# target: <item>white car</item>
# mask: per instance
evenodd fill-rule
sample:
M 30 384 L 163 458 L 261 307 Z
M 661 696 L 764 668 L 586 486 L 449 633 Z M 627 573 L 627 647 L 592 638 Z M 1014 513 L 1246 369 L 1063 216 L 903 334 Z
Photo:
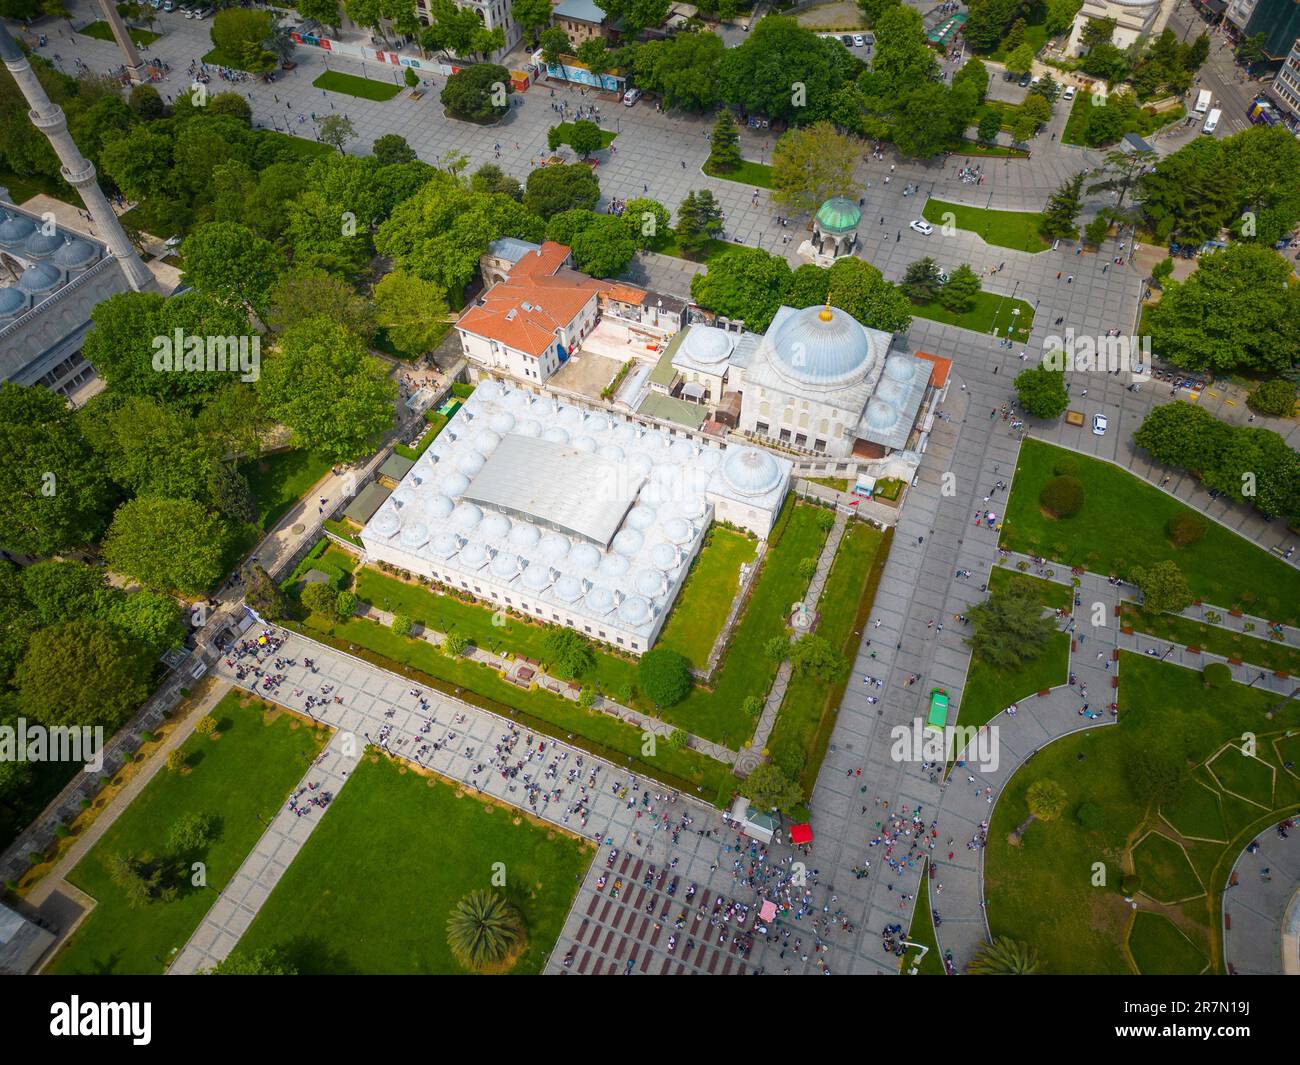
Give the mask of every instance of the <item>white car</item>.
M 931 235 L 934 231 L 934 227 L 928 222 L 921 220 L 914 220 L 909 224 L 909 228 L 918 233 L 926 236 Z
M 860 34 L 855 34 L 853 37 L 854 45 L 857 47 L 864 47 L 866 43 L 865 38 Z
M 1065 87 L 1062 97 L 1063 101 L 1069 102 L 1075 98 L 1076 92 L 1076 87 L 1072 85 Z
M 1105 435 L 1108 428 L 1108 420 L 1104 414 L 1096 413 L 1092 420 L 1092 431 L 1094 435 L 1101 436 Z
M 624 106 L 629 107 L 633 107 L 642 95 L 641 90 L 634 88 L 626 90 L 622 101 Z

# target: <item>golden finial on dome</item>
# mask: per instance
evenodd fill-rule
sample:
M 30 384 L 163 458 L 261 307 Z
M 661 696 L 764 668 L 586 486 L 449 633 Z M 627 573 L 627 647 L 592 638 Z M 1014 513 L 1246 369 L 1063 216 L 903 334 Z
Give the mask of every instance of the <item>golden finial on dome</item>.
M 833 315 L 828 295 L 826 303 L 824 307 L 819 313 L 819 319 L 824 322 L 829 322 L 833 320 Z

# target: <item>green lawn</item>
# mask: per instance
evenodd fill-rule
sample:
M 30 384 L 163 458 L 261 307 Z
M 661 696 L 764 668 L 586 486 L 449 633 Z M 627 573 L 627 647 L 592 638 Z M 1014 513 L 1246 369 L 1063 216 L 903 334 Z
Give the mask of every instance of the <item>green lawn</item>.
M 654 755 L 644 755 L 642 731 L 622 720 L 579 707 L 575 702 L 538 688 L 524 689 L 504 679 L 494 668 L 461 657 L 453 659 L 426 641 L 394 634 L 389 628 L 359 617 L 347 622 L 328 621 L 314 615 L 303 625 L 307 634 L 389 670 L 499 714 L 512 717 L 526 727 L 562 739 L 673 786 L 692 791 L 706 802 L 726 802 L 735 783 L 729 766 L 691 750 L 674 751 L 666 742 L 657 744 Z
M 1226 841 L 1226 828 L 1224 820 L 1223 807 L 1219 791 L 1199 781 L 1185 788 L 1175 801 L 1162 805 L 1161 814 L 1172 828 L 1181 835 L 1204 840 Z
M 574 127 L 574 122 L 560 122 L 555 128 L 559 131 L 561 143 L 572 145 L 571 139 Z M 601 129 L 601 149 L 608 148 L 618 135 L 615 131 Z
M 694 668 L 707 669 L 709 654 L 726 620 L 739 585 L 740 566 L 754 561 L 758 542 L 742 533 L 714 525 L 706 535 L 706 539 L 674 604 L 656 645 L 676 650 L 688 659 Z
M 1300 650 L 1282 642 L 1230 630 L 1217 625 L 1169 614 L 1153 615 L 1127 602 L 1124 606 L 1124 622 L 1136 630 L 1186 647 L 1193 646 L 1203 651 L 1292 675 L 1300 675 Z
M 1228 747 L 1209 763 L 1208 767 L 1223 789 L 1266 808 L 1272 806 L 1276 773 L 1272 765 L 1260 758 L 1246 755 L 1237 747 Z
M 772 168 L 769 164 L 765 164 L 748 160 L 742 160 L 738 168 L 731 171 L 711 171 L 706 165 L 703 172 L 710 176 L 754 187 L 769 189 L 773 187 Z
M 1134 922 L 1129 938 L 1129 947 L 1135 962 L 1143 975 L 1197 975 L 1205 969 L 1206 957 L 1170 919 L 1162 914 L 1149 911 L 1138 911 L 1134 916 Z
M 692 732 L 736 749 L 751 736 L 756 722 L 743 711 L 742 704 L 747 695 L 764 696 L 770 687 L 779 666 L 764 653 L 764 646 L 771 638 L 786 635 L 789 609 L 803 598 L 809 582 L 797 572 L 797 563 L 804 558 L 817 557 L 827 536 L 818 516 L 829 513 L 821 507 L 787 501 L 786 506 L 792 508 L 783 532 L 775 532 L 746 606 L 733 632 L 710 690 L 697 686 L 682 702 L 658 712 L 662 718 Z
M 979 291 L 972 310 L 958 314 L 950 311 L 937 301 L 922 305 L 912 304 L 912 312 L 914 316 L 987 334 L 996 334 L 1005 338 L 1008 334 L 1014 341 L 1023 342 L 1028 340 L 1033 325 L 1035 313 L 1032 306 L 1024 301 L 988 291 Z
M 332 155 L 336 151 L 333 147 L 316 141 L 279 132 L 275 130 L 260 130 L 259 139 L 270 146 L 273 151 L 282 159 L 286 156 L 308 162 L 326 155 Z
M 317 77 L 312 83 L 314 87 L 371 101 L 382 102 L 392 99 L 403 91 L 403 86 L 389 82 L 379 81 L 335 71 L 326 71 Z
M 77 32 L 92 38 L 112 43 L 116 40 L 107 21 L 100 20 L 93 22 Z M 139 46 L 151 44 L 163 35 L 136 27 L 128 27 L 128 34 L 135 45 Z
M 1045 556 L 1070 566 L 1081 566 L 1095 572 L 1127 576 L 1133 568 L 1168 559 L 1178 562 L 1194 595 L 1223 609 L 1241 608 L 1250 613 L 1293 624 L 1300 620 L 1300 572 L 1211 520 L 1202 540 L 1188 548 L 1176 549 L 1164 535 L 1169 518 L 1188 509 L 1171 497 L 1112 464 L 1087 457 L 1029 438 L 1022 446 L 1001 535 L 1001 546 L 1014 551 Z M 1039 492 L 1062 460 L 1071 460 L 1085 489 L 1085 502 L 1076 517 L 1060 520 L 1048 517 L 1038 505 Z
M 246 477 L 258 509 L 257 526 L 264 531 L 270 531 L 284 514 L 331 470 L 330 459 L 299 449 L 276 452 L 241 463 L 240 470 Z
M 933 924 L 932 912 L 929 900 L 928 876 L 922 874 L 921 883 L 916 896 L 916 903 L 907 939 L 929 948 L 920 964 L 918 975 L 946 975 Z M 909 948 L 901 964 L 901 971 L 906 975 L 908 970 L 915 961 L 918 951 Z
M 263 821 L 273 816 L 323 745 L 325 732 L 301 726 L 297 719 L 254 700 L 241 706 L 245 693 L 230 692 L 213 711 L 219 723 L 219 739 L 193 735 L 182 748 L 190 757 L 191 769 L 183 774 L 161 769 L 70 874 L 69 881 L 96 899 L 98 903 L 46 971 L 57 974 L 160 973 L 190 936 L 264 831 Z M 221 820 L 221 835 L 205 855 L 207 887 L 186 889 L 175 901 L 134 909 L 108 875 L 106 860 L 115 853 L 161 853 L 176 818 L 191 812 L 214 815 Z
M 1278 702 L 1276 695 L 1238 685 L 1208 693 L 1196 672 L 1125 652 L 1119 665 L 1119 724 L 1068 736 L 1044 747 L 1012 777 L 993 813 L 985 870 L 988 919 L 992 932 L 1034 943 L 1047 973 L 1131 973 L 1124 947 L 1133 913 L 1119 889 L 1134 843 L 1151 829 L 1171 832 L 1159 815 L 1162 802 L 1179 811 L 1174 819 L 1185 822 L 1185 791 L 1211 779 L 1198 768 L 1174 794 L 1162 800 L 1142 767 L 1154 758 L 1173 766 L 1183 756 L 1191 767 L 1248 731 L 1258 734 L 1260 757 L 1273 762 L 1272 740 L 1300 726 L 1300 704 L 1290 703 L 1269 720 L 1263 715 Z M 1269 811 L 1226 797 L 1222 801 L 1227 843 L 1183 841 L 1193 869 L 1208 894 L 1166 912 L 1217 970 L 1221 964 L 1219 895 L 1236 857 L 1255 834 L 1300 808 L 1300 780 L 1279 771 L 1275 807 Z M 1025 795 L 1032 782 L 1054 779 L 1067 792 L 1067 809 L 1055 822 L 1031 824 L 1017 847 L 1007 837 L 1028 816 Z M 1097 807 L 1100 826 L 1087 829 L 1076 815 L 1084 803 Z M 1106 866 L 1106 887 L 1092 886 L 1092 866 L 1100 861 Z M 1153 903 L 1139 895 L 1139 908 L 1151 910 Z
M 1186 115 L 1186 110 L 1181 104 L 1166 111 L 1151 113 L 1143 108 L 1137 111 L 1132 120 L 1123 125 L 1114 143 L 1118 143 L 1126 133 L 1134 132 L 1145 137 L 1168 125 L 1182 120 Z M 1062 143 L 1078 146 L 1085 146 L 1084 133 L 1092 104 L 1090 93 L 1081 91 L 1074 100 L 1061 139 Z
M 847 666 L 852 660 L 874 598 L 874 593 L 889 549 L 884 533 L 862 521 L 850 522 L 839 545 L 817 607 L 820 619 L 816 632 L 844 654 Z M 829 683 L 810 676 L 792 676 L 768 742 L 773 760 L 790 774 L 798 776 L 806 795 L 811 793 L 849 676 Z
M 1071 588 L 1058 582 L 1022 572 L 1014 568 L 1005 566 L 994 566 L 990 574 L 989 583 L 989 593 L 1008 590 L 1012 586 L 1023 585 L 1033 590 L 1044 607 L 1052 609 L 1070 609 L 1072 602 Z
M 692 258 L 683 251 L 678 241 L 676 231 L 671 229 L 659 247 L 653 249 L 659 254 L 687 260 L 693 262 L 702 262 L 706 264 L 714 257 L 723 252 L 738 248 L 745 248 L 749 246 L 717 239 L 711 239 L 702 257 L 698 258 Z
M 464 974 L 447 944 L 444 925 L 457 900 L 475 889 L 497 890 L 517 907 L 528 931 L 525 948 L 509 971 L 516 974 L 539 974 L 555 942 L 593 852 L 592 844 L 535 823 L 509 809 L 464 795 L 446 781 L 421 775 L 376 754 L 365 756 L 236 947 L 242 953 L 276 946 L 305 974 Z M 494 866 L 504 865 L 505 885 L 494 885 Z
M 1141 878 L 1141 889 L 1143 893 L 1163 903 L 1176 903 L 1202 894 L 1205 889 L 1182 848 L 1170 837 L 1160 832 L 1152 832 L 1133 847 L 1134 872 Z
M 1047 41 L 1048 35 L 1045 25 L 1041 23 L 1025 25 L 1024 42 L 1030 45 L 1036 54 L 1040 51 Z M 1000 44 L 994 50 L 981 58 L 1000 63 L 1005 60 L 1007 53 Z M 995 72 L 990 72 L 993 77 L 1000 76 Z
M 928 200 L 922 212 L 925 219 L 936 225 L 944 225 L 944 214 L 951 212 L 955 217 L 954 223 L 957 228 L 972 232 L 979 236 L 988 244 L 1033 253 L 1044 251 L 1050 246 L 1039 234 L 1038 227 L 1041 217 L 1041 213 L 992 210 L 955 204 L 933 198 Z

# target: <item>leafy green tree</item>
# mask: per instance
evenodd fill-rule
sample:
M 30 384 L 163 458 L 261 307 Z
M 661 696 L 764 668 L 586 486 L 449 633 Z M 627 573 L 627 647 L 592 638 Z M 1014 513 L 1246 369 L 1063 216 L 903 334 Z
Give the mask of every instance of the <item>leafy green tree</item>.
M 638 664 L 638 682 L 643 693 L 659 707 L 668 707 L 680 702 L 688 695 L 693 685 L 689 664 L 682 654 L 667 648 L 656 648 L 643 654 Z
M 723 232 L 722 209 L 711 190 L 704 189 L 690 192 L 678 208 L 676 233 L 680 249 L 688 258 L 701 258 L 715 240 L 721 239 Z
M 244 564 L 241 574 L 246 604 L 256 612 L 260 617 L 271 620 L 278 620 L 292 616 L 293 612 L 288 598 L 280 587 L 259 563 L 249 562 Z
M 497 164 L 487 163 L 480 167 L 471 177 L 471 188 L 473 192 L 486 194 L 497 193 L 504 194 L 516 201 L 522 201 L 523 188 L 518 180 L 505 174 Z
M 167 854 L 187 860 L 193 860 L 202 856 L 207 850 L 221 835 L 220 819 L 214 815 L 197 811 L 188 811 L 180 815 L 172 824 L 167 837 Z
M 215 61 L 259 73 L 274 69 L 275 57 L 265 46 L 272 35 L 273 21 L 270 12 L 236 8 L 227 8 L 217 12 L 212 21 L 210 33 L 216 55 Z
M 9 382 L 0 383 L 0 447 L 5 458 L 0 464 L 0 503 L 6 516 L 3 545 L 13 551 L 47 555 L 60 548 L 92 543 L 103 530 L 111 512 L 113 491 L 108 479 L 90 449 L 78 424 L 62 398 L 39 386 L 22 386 Z
M 812 213 L 829 198 L 850 195 L 856 190 L 853 173 L 858 153 L 858 148 L 828 122 L 824 121 L 786 132 L 777 142 L 772 153 L 772 199 L 777 205 L 794 213 Z
M 1086 144 L 1092 147 L 1098 147 L 1114 143 L 1123 135 L 1125 123 L 1122 110 L 1109 101 L 1103 106 L 1095 106 L 1089 109 L 1083 135 Z
M 1090 50 L 1094 49 L 1101 45 L 1109 44 L 1112 40 L 1117 23 L 1114 18 L 1089 18 L 1083 26 L 1080 37 L 1081 45 Z
M 728 173 L 738 168 L 742 161 L 738 130 L 730 111 L 721 108 L 710 136 L 711 151 L 705 167 L 711 173 Z
M 150 397 L 140 396 L 115 397 L 109 392 L 93 399 L 79 414 L 86 437 L 112 479 L 131 493 L 190 499 L 205 502 L 209 499 L 211 474 L 217 459 L 210 442 L 198 436 L 195 419 L 183 410 L 171 408 Z
M 882 14 L 889 9 L 899 5 L 902 0 L 857 0 L 859 8 L 863 15 L 868 27 L 874 26 Z
M 599 181 L 590 167 L 580 164 L 548 166 L 530 171 L 526 184 L 523 205 L 528 211 L 545 219 L 562 211 L 577 208 L 594 210 L 600 195 Z
M 941 287 L 938 298 L 940 303 L 952 313 L 961 314 L 973 309 L 977 302 L 981 286 L 980 279 L 968 264 L 960 264 L 951 274 L 948 282 Z
M 434 347 L 446 332 L 448 309 L 445 289 L 436 283 L 401 270 L 394 270 L 383 277 L 374 287 L 373 294 L 376 321 L 386 330 L 388 338 L 399 350 L 412 354 L 421 354 Z
M 719 71 L 726 50 L 721 38 L 711 32 L 681 33 L 666 40 L 649 41 L 637 48 L 634 58 L 635 81 L 638 87 L 659 94 L 666 108 L 693 111 L 704 111 L 715 106 L 721 99 Z
M 1006 35 L 1017 14 L 1019 6 L 1014 0 L 975 0 L 970 5 L 967 23 L 963 28 L 963 32 L 972 49 L 985 52 L 993 50 Z
M 113 569 L 139 580 L 148 587 L 162 591 L 174 589 L 188 595 L 200 595 L 210 590 L 220 578 L 230 535 L 224 522 L 193 501 L 144 496 L 124 504 L 115 514 L 104 540 L 103 554 Z
M 1018 401 L 1022 409 L 1035 416 L 1046 419 L 1056 418 L 1062 415 L 1068 407 L 1068 394 L 1065 387 L 1064 372 L 1060 370 L 1052 370 L 1042 366 L 1027 369 L 1018 374 L 1014 381 Z
M 573 123 L 569 136 L 569 144 L 585 160 L 591 153 L 601 149 L 603 145 L 603 135 L 601 129 L 595 122 L 585 119 L 580 119 Z
M 1296 403 L 1296 386 L 1294 382 L 1283 378 L 1274 378 L 1262 382 L 1249 394 L 1248 403 L 1252 410 L 1264 414 L 1288 419 L 1294 414 Z
M 823 637 L 815 633 L 807 633 L 791 644 L 790 660 L 793 671 L 796 675 L 808 675 L 825 682 L 833 682 L 843 677 L 848 665 L 844 655 Z
M 531 38 L 535 39 L 538 32 L 543 29 L 549 24 L 551 16 L 551 6 L 548 0 L 512 0 L 511 13 L 515 20 L 520 26 Z
M 303 606 L 312 613 L 323 617 L 335 615 L 338 601 L 338 593 L 328 584 L 322 581 L 308 583 L 303 589 L 300 595 L 300 600 Z
M 351 462 L 368 451 L 376 437 L 392 425 L 395 413 L 396 388 L 382 362 L 369 355 L 359 337 L 326 318 L 310 318 L 283 333 L 279 352 L 264 362 L 257 388 L 260 400 L 269 414 L 291 428 L 297 445 L 340 462 Z
M 864 260 L 854 257 L 838 259 L 829 269 L 828 297 L 832 305 L 846 311 L 863 325 L 890 333 L 902 333 L 909 328 L 912 318 L 910 301 L 902 290 L 886 280 L 878 269 Z
M 514 90 L 506 68 L 495 64 L 480 64 L 460 69 L 448 78 L 440 97 L 442 105 L 452 117 L 482 123 L 504 116 L 510 110 L 508 97 Z
M 786 293 L 785 300 L 791 306 L 798 308 L 824 305 L 828 299 L 830 282 L 829 270 L 811 263 L 803 263 L 795 269 Z
M 110 733 L 131 715 L 149 694 L 149 677 L 152 661 L 147 649 L 134 643 L 103 620 L 95 618 L 79 618 L 37 630 L 31 636 L 25 656 L 16 669 L 14 680 L 25 715 L 45 725 L 93 726 L 102 725 Z
M 990 107 L 983 110 L 980 114 L 977 131 L 979 141 L 986 144 L 991 144 L 995 142 L 1002 125 L 1002 115 L 995 109 Z
M 576 51 L 576 58 L 594 74 L 599 75 L 605 73 L 609 65 L 609 53 L 605 39 L 599 36 L 588 38 L 580 43 Z
M 1004 937 L 997 937 L 981 946 L 967 968 L 967 973 L 975 975 L 1033 975 L 1039 970 L 1039 962 L 1036 948 L 1023 942 Z
M 348 282 L 322 269 L 314 267 L 295 267 L 277 278 L 268 292 L 268 311 L 264 319 L 273 332 L 278 334 L 309 317 L 324 316 L 355 333 L 368 343 L 373 339 L 378 329 L 373 309 Z
M 503 964 L 520 941 L 523 934 L 522 921 L 517 911 L 499 893 L 477 888 L 457 901 L 448 919 L 446 925 L 448 945 L 460 963 L 468 969 L 479 970 Z
M 574 630 L 557 626 L 549 631 L 544 642 L 547 657 L 547 671 L 558 677 L 568 680 L 579 680 L 595 667 L 595 658 L 589 642 Z
M 635 247 L 640 250 L 652 250 L 662 246 L 671 235 L 671 214 L 664 205 L 655 200 L 647 198 L 635 198 L 627 202 L 620 218 Z
M 202 227 L 185 240 L 181 247 L 185 279 L 197 290 L 223 302 L 250 307 L 259 313 L 265 310 L 267 292 L 279 269 L 275 248 L 268 242 L 236 222 L 214 222 Z
M 1108 236 L 1112 221 L 1104 214 L 1099 214 L 1084 226 L 1084 235 L 1086 242 L 1098 248 Z
M 358 595 L 350 591 L 345 590 L 337 593 L 334 605 L 335 612 L 338 619 L 346 622 L 355 616 L 359 603 Z
M 566 31 L 556 25 L 542 31 L 540 40 L 543 62 L 552 65 L 559 64 L 563 56 L 572 54 L 573 46 Z
M 969 615 L 974 633 L 967 641 L 975 656 L 988 665 L 1000 670 L 1011 671 L 1040 656 L 1046 648 L 1049 638 L 1055 629 L 1052 619 L 1044 616 L 1041 602 L 1035 590 L 1022 583 L 1015 583 L 990 595 L 989 599 L 971 609 Z
M 107 591 L 101 570 L 76 561 L 47 560 L 34 563 L 22 569 L 18 578 L 22 596 L 33 611 L 40 625 L 52 625 L 77 618 L 97 614 Z
M 1027 42 L 1021 44 L 1008 54 L 1004 64 L 1007 71 L 1016 75 L 1020 76 L 1030 71 L 1035 57 L 1035 49 Z
M 720 253 L 711 259 L 706 272 L 694 275 L 691 282 L 691 295 L 700 306 L 733 319 L 742 319 L 749 330 L 756 332 L 766 331 L 791 282 L 791 271 L 785 259 L 755 248 L 739 248 Z M 678 231 L 680 240 L 683 216 L 679 210 Z
M 925 257 L 912 263 L 907 267 L 900 287 L 913 302 L 920 304 L 930 303 L 936 298 L 941 286 L 939 267 L 933 258 Z
M 1048 0 L 1044 25 L 1047 32 L 1050 36 L 1057 36 L 1066 33 L 1071 27 L 1075 17 L 1082 6 L 1082 0 Z
M 806 796 L 796 781 L 789 779 L 783 770 L 775 764 L 766 763 L 756 767 L 740 785 L 740 791 L 763 810 L 778 810 L 787 812 L 801 804 Z
M 661 25 L 668 14 L 670 4 L 669 0 L 603 0 L 602 8 L 612 21 L 622 19 L 622 32 L 631 38 L 637 37 L 643 30 Z
M 205 975 L 254 976 L 298 976 L 298 969 L 288 960 L 278 948 L 271 947 L 252 951 L 242 951 L 237 948 L 214 967 L 206 971 Z M 300 0 L 299 12 L 303 11 Z
M 1082 189 L 1085 176 L 1083 172 L 1079 172 L 1065 182 L 1052 194 L 1044 210 L 1039 226 L 1040 235 L 1048 239 L 1073 239 L 1077 234 L 1076 220 L 1082 208 Z
M 612 215 L 597 215 L 595 220 L 574 238 L 572 249 L 575 262 L 579 270 L 598 278 L 615 277 L 623 272 L 631 261 L 636 251 L 636 246 L 623 219 Z
M 830 117 L 832 94 L 854 74 L 854 60 L 838 43 L 818 37 L 816 33 L 799 26 L 793 18 L 769 15 L 756 24 L 740 46 L 726 50 L 719 65 L 719 80 L 723 99 L 747 112 L 761 114 L 797 125 L 810 123 Z M 802 91 L 791 91 L 794 85 L 803 85 Z
M 1130 578 L 1139 588 L 1142 594 L 1142 604 L 1145 610 L 1153 614 L 1167 612 L 1176 614 L 1180 613 L 1193 603 L 1194 599 L 1185 576 L 1173 560 L 1163 560 L 1146 567 L 1135 567 L 1130 574 Z
M 1037 821 L 1050 822 L 1058 819 L 1068 805 L 1068 797 L 1063 787 L 1052 779 L 1041 779 L 1033 782 L 1027 790 L 1026 799 L 1031 816 Z
M 397 134 L 385 134 L 377 138 L 372 144 L 372 152 L 377 162 L 384 166 L 404 163 L 413 161 L 418 157 L 404 137 Z
M 122 892 L 131 908 L 144 908 L 155 902 L 171 902 L 177 897 L 178 889 L 173 880 L 167 876 L 163 861 L 149 854 L 114 853 L 108 856 L 107 862 L 110 879 Z

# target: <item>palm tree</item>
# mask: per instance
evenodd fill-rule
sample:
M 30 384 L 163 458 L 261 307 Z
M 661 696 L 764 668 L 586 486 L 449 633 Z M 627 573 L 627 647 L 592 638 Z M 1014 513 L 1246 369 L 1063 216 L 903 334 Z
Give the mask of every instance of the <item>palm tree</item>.
M 996 937 L 992 941 L 982 944 L 973 960 L 967 966 L 967 974 L 982 975 L 1033 975 L 1038 971 L 1039 963 L 1036 948 L 1023 942 L 1004 937 Z
M 1023 834 L 1034 821 L 1049 822 L 1056 820 L 1064 810 L 1068 801 L 1068 796 L 1062 787 L 1056 781 L 1049 779 L 1042 779 L 1031 784 L 1026 794 L 1026 799 L 1029 815 L 1012 833 L 1010 843 L 1018 846 Z
M 518 912 L 499 894 L 482 888 L 468 893 L 458 901 L 447 921 L 448 944 L 455 955 L 467 968 L 478 969 L 498 964 L 508 956 L 522 935 L 521 921 Z

